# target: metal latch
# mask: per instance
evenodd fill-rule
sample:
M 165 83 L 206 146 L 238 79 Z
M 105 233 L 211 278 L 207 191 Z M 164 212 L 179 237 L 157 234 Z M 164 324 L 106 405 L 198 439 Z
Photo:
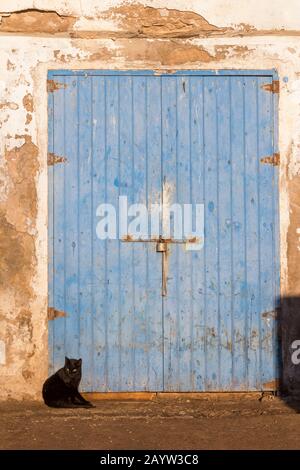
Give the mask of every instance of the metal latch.
M 167 250 L 167 243 L 165 242 L 157 242 L 156 247 L 156 252 L 166 252 Z

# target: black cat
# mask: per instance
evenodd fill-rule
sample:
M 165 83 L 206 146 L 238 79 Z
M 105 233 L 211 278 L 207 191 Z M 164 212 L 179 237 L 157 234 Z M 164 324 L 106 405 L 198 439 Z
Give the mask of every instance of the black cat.
M 82 359 L 70 359 L 65 356 L 65 363 L 64 367 L 60 369 L 46 380 L 43 386 L 42 393 L 45 404 L 50 407 L 62 408 L 95 407 L 91 403 L 83 398 L 79 392 L 78 388 L 81 378 L 81 371 Z

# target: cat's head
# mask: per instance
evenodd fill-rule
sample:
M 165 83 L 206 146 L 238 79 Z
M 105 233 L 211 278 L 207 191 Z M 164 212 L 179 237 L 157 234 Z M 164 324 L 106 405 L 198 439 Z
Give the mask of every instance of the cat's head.
M 64 371 L 67 376 L 71 378 L 70 379 L 74 378 L 81 377 L 81 373 L 82 359 L 71 359 L 67 357 L 65 357 L 65 360 Z

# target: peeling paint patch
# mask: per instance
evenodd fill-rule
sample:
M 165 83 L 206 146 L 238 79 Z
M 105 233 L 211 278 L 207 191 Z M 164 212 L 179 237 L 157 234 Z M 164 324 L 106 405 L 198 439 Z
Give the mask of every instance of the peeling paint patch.
M 65 312 L 60 310 L 58 310 L 53 307 L 48 307 L 48 320 L 51 321 L 56 319 L 57 318 L 65 317 L 67 316 Z
M 166 66 L 179 66 L 184 64 L 218 62 L 229 57 L 243 57 L 251 53 L 252 49 L 245 46 L 233 46 L 229 45 L 221 46 L 216 46 L 212 48 L 206 49 L 203 46 L 194 44 L 189 41 L 183 42 L 177 39 L 172 40 L 168 39 L 155 40 L 139 39 L 137 42 L 134 38 L 127 40 L 120 40 L 115 44 L 119 47 L 109 50 L 107 49 L 99 51 L 94 47 L 89 49 L 85 47 L 84 51 L 90 51 L 89 60 L 99 60 L 116 58 L 122 56 L 128 61 L 156 63 Z M 77 41 L 73 40 L 74 47 Z
M 54 50 L 53 52 L 54 58 L 58 61 L 62 61 L 60 62 L 66 63 L 71 60 L 75 58 L 77 58 L 79 61 L 81 57 L 80 56 L 78 53 L 73 55 L 71 54 L 64 53 L 59 50 Z
M 28 93 L 24 96 L 23 101 L 23 105 L 27 112 L 28 112 L 32 113 L 34 109 L 33 104 L 33 98 L 31 94 L 29 93 Z
M 15 64 L 13 64 L 8 58 L 7 63 L 7 69 L 8 71 L 12 71 L 15 70 L 16 67 Z
M 31 124 L 30 123 L 32 120 L 32 115 L 29 113 L 26 114 L 26 118 L 25 125 Z
M 34 333 L 37 327 L 32 306 L 36 298 L 32 284 L 37 265 L 36 242 L 37 193 L 35 181 L 39 167 L 38 158 L 38 149 L 29 135 L 22 135 L 23 144 L 3 151 L 1 171 L 5 174 L 7 184 L 4 196 L 0 203 L 0 296 L 3 301 L 1 307 L 1 315 L 5 315 L 5 371 L 4 380 L 7 381 L 8 377 L 17 373 L 17 382 L 24 394 L 24 385 L 30 374 L 35 375 L 34 354 L 38 350 Z M 6 304 L 4 299 L 8 299 L 12 299 Z M 21 392 L 17 388 L 16 395 Z M 22 104 L 22 99 L 20 95 L 20 104 Z M 18 136 L 14 136 L 17 143 Z M 26 369 L 28 373 L 22 373 Z
M 182 64 L 198 62 L 207 63 L 215 60 L 215 58 L 206 50 L 199 46 L 195 46 L 190 44 L 183 44 L 177 41 L 154 41 L 140 40 L 137 45 L 137 42 L 126 41 L 126 44 L 122 45 L 122 53 L 126 58 L 127 60 L 134 61 L 144 61 L 155 62 L 164 65 L 178 66 Z
M 19 313 L 17 317 L 18 324 L 19 328 L 22 332 L 23 338 L 25 334 L 28 338 L 28 341 L 31 342 L 32 340 L 33 333 L 32 316 L 30 311 L 24 308 L 22 308 Z
M 30 380 L 34 375 L 33 372 L 32 372 L 29 370 L 25 368 L 25 369 L 22 370 L 22 375 L 26 381 Z
M 215 46 L 215 54 L 217 59 L 219 60 L 224 59 L 231 55 L 233 56 L 244 57 L 250 53 L 254 49 L 250 49 L 248 46 L 230 45 L 224 45 L 220 46 Z
M 17 103 L 4 101 L 5 102 L 0 103 L 0 109 L 4 109 L 6 108 L 11 110 L 15 110 L 19 109 L 19 105 Z
M 89 57 L 89 60 L 94 61 L 98 60 L 102 60 L 107 59 L 111 57 L 111 51 L 110 51 L 106 48 L 102 48 L 96 52 L 92 53 Z
M 241 32 L 246 33 L 251 33 L 256 32 L 256 28 L 252 25 L 247 23 L 242 22 L 237 25 L 237 29 Z
M 131 3 L 111 8 L 102 14 L 103 19 L 115 19 L 121 28 L 136 37 L 190 37 L 203 35 L 206 36 L 213 32 L 220 32 L 224 29 L 211 24 L 201 15 L 191 11 L 184 11 L 166 8 L 156 8 L 145 6 L 140 3 Z
M 9 13 L 0 13 L 1 19 L 0 28 L 0 32 L 21 33 L 47 33 L 54 34 L 69 31 L 73 26 L 76 20 L 76 17 L 60 15 L 55 11 L 51 11 L 34 9 L 28 9 L 26 10 L 21 10 L 17 12 Z
M 37 210 L 37 198 L 35 181 L 34 179 L 37 173 L 39 167 L 38 162 L 38 150 L 36 145 L 32 141 L 31 136 L 19 136 L 24 138 L 25 142 L 22 146 L 13 148 L 12 150 L 6 151 L 5 156 L 8 171 L 10 179 L 10 185 L 11 187 L 5 209 L 5 217 L 8 224 L 12 224 L 11 231 L 14 227 L 18 231 L 27 232 L 34 223 L 36 218 Z
M 32 265 L 34 261 L 34 240 L 32 236 L 27 233 L 17 230 L 13 224 L 9 223 L 2 208 L 0 214 L 0 249 L 1 253 L 0 258 L 0 284 L 3 288 L 6 285 L 18 286 L 18 291 L 16 299 L 23 303 L 27 303 L 32 294 L 30 286 L 32 271 Z

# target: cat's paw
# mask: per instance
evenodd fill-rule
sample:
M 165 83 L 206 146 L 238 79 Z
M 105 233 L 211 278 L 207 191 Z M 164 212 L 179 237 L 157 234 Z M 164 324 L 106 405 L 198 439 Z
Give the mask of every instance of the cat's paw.
M 90 402 L 86 402 L 85 405 L 87 408 L 94 408 L 97 407 Z

